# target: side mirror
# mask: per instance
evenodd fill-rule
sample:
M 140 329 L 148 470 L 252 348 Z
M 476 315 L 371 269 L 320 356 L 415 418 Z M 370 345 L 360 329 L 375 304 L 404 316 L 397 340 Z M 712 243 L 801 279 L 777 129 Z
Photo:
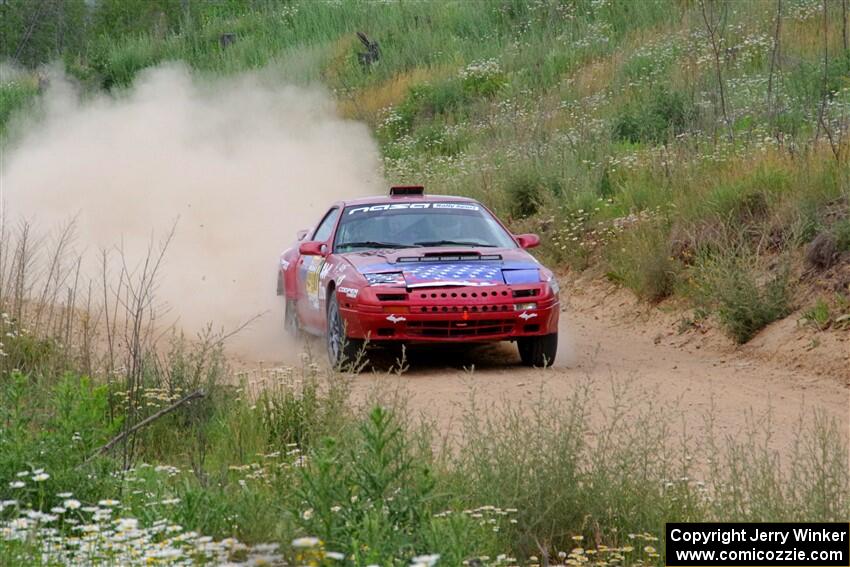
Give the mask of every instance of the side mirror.
M 299 254 L 307 256 L 326 256 L 327 247 L 324 242 L 312 241 L 301 242 L 299 246 Z
M 296 232 L 297 241 L 300 241 L 304 239 L 308 232 L 308 229 L 302 229 Z
M 538 235 L 530 233 L 526 234 L 516 235 L 516 238 L 521 248 L 526 249 L 537 247 L 540 243 L 540 239 Z

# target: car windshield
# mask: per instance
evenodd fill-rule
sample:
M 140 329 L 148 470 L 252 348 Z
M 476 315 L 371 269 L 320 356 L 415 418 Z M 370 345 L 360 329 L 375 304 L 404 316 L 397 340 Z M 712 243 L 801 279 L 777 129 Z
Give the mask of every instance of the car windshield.
M 476 203 L 438 202 L 416 202 L 350 206 L 344 210 L 335 239 L 335 250 L 342 252 L 373 248 L 398 248 L 432 246 L 457 246 L 515 248 L 516 244 L 508 233 L 488 211 Z

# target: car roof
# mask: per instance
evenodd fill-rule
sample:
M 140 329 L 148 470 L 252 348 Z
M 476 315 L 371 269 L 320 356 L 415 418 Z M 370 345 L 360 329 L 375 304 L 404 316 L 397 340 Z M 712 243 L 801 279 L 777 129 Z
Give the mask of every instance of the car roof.
M 478 203 L 473 199 L 465 197 L 446 195 L 432 195 L 391 196 L 385 195 L 358 198 L 341 201 L 337 203 L 343 206 L 375 204 L 425 202 L 463 202 Z

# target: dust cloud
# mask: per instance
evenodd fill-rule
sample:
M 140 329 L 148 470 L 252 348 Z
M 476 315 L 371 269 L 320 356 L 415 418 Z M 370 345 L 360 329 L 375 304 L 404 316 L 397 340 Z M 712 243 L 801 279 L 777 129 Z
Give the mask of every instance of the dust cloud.
M 130 265 L 142 263 L 150 244 L 167 234 L 176 221 L 176 232 L 165 257 L 155 298 L 184 330 L 194 334 L 211 322 L 216 329 L 234 329 L 256 314 L 267 313 L 231 341 L 231 349 L 242 355 L 276 361 L 287 357 L 280 300 L 275 293 L 277 258 L 293 241 L 296 230 L 315 224 L 330 202 L 342 198 L 384 192 L 378 150 L 366 126 L 337 117 L 331 98 L 321 90 L 288 86 L 261 73 L 217 80 L 195 78 L 185 66 L 173 64 L 143 72 L 130 90 L 110 96 L 83 97 L 65 78 L 53 77 L 43 99 L 44 115 L 25 129 L 26 134 L 5 148 L 0 175 L 5 221 L 11 224 L 22 217 L 44 229 L 76 219 L 76 248 L 96 257 L 99 250 L 122 247 Z

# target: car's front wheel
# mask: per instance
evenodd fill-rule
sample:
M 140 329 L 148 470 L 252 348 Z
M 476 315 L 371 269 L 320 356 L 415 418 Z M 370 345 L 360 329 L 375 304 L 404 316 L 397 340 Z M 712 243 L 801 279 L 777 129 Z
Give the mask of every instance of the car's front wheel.
M 558 332 L 551 334 L 531 337 L 521 338 L 517 340 L 518 350 L 523 365 L 534 367 L 547 367 L 553 364 L 557 353 L 558 339 Z
M 340 311 L 336 295 L 332 290 L 329 294 L 327 314 L 327 349 L 329 361 L 332 367 L 340 369 L 348 365 L 356 364 L 364 343 L 362 340 L 349 338 L 346 334 L 345 326 Z

